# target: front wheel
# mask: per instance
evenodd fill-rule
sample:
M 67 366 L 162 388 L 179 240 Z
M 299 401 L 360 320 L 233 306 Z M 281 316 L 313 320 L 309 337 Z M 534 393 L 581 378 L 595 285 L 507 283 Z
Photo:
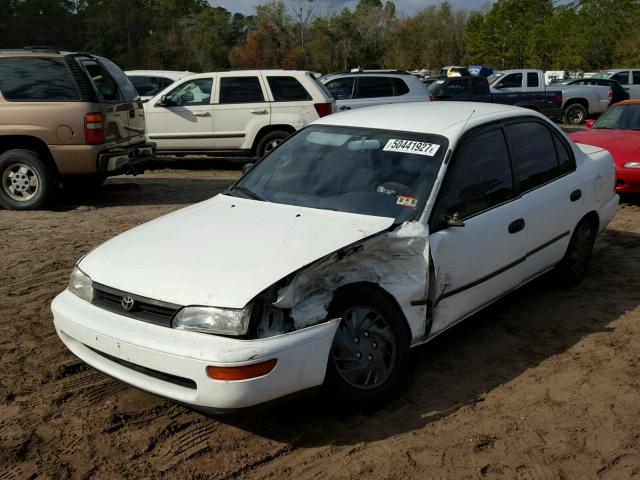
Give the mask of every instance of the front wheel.
M 285 131 L 273 131 L 264 135 L 260 140 L 256 148 L 256 154 L 258 158 L 261 158 L 272 151 L 274 149 L 290 136 L 290 133 Z
M 341 322 L 334 338 L 328 362 L 326 386 L 332 398 L 345 406 L 360 410 L 375 408 L 385 403 L 398 393 L 406 379 L 409 360 L 409 337 L 402 314 L 394 303 L 375 288 L 366 286 L 355 286 L 337 293 L 330 309 L 330 318 L 341 317 Z
M 569 287 L 574 286 L 581 282 L 587 273 L 596 237 L 596 227 L 589 220 L 583 219 L 576 227 L 571 238 L 569 245 L 561 262 L 555 267 L 554 274 L 559 283 L 563 286 Z

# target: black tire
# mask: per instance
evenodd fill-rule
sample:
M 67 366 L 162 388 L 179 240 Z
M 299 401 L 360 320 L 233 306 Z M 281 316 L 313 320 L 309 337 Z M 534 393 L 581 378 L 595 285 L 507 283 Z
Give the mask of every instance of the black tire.
M 271 132 L 266 133 L 259 141 L 256 148 L 256 156 L 260 159 L 271 151 L 290 136 L 290 133 L 285 131 L 276 130 Z
M 574 103 L 565 108 L 564 113 L 566 123 L 574 125 L 579 125 L 583 124 L 587 117 L 588 113 L 585 107 L 580 104 Z
M 398 394 L 405 384 L 408 372 L 410 340 L 403 315 L 396 305 L 380 291 L 372 287 L 364 285 L 357 285 L 337 292 L 329 310 L 329 318 L 342 317 L 329 355 L 325 387 L 331 400 L 351 409 L 365 411 L 379 407 Z M 370 311 L 368 315 L 362 317 L 358 327 L 358 312 Z
M 40 153 L 25 149 L 12 149 L 0 154 L 0 205 L 6 209 L 17 210 L 32 210 L 44 208 L 51 204 L 57 195 L 58 187 L 58 176 L 56 170 L 44 161 Z
M 554 268 L 554 277 L 559 285 L 565 287 L 571 287 L 580 283 L 587 274 L 590 261 L 596 237 L 596 227 L 592 222 L 587 219 L 583 219 L 577 226 L 574 231 L 564 256 L 560 263 Z
M 86 192 L 99 187 L 105 182 L 107 177 L 105 175 L 97 174 L 91 174 L 87 175 L 68 176 L 60 178 L 64 188 L 70 191 L 75 191 Z

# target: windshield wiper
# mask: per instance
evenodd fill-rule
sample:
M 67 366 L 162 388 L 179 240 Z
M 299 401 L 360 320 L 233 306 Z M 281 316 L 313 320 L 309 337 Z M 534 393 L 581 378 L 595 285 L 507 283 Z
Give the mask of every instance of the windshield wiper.
M 240 185 L 241 186 L 235 186 L 227 191 L 226 193 L 230 193 L 237 190 L 239 192 L 240 192 L 248 197 L 248 198 L 259 201 L 269 202 L 271 201 L 261 196 L 244 186 Z

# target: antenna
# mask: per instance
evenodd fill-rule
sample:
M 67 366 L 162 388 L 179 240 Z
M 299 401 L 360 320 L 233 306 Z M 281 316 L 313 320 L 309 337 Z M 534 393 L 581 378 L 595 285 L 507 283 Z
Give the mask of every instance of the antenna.
M 468 117 L 465 121 L 459 132 L 459 136 L 461 135 L 470 119 L 475 112 L 475 109 L 473 109 Z

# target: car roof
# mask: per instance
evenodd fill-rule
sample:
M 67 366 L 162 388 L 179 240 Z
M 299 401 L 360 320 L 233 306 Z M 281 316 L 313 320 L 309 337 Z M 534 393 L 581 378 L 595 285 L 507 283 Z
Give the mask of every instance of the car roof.
M 185 71 L 161 70 L 128 70 L 123 73 L 130 75 L 141 75 L 139 76 L 146 75 L 152 76 L 155 75 L 189 75 L 195 72 Z
M 445 135 L 453 144 L 463 132 L 478 125 L 501 119 L 525 115 L 546 118 L 537 112 L 507 105 L 472 102 L 427 102 L 423 101 L 381 105 L 372 107 L 358 109 L 330 115 L 317 120 L 314 124 L 319 125 L 348 126 L 403 131 L 417 133 L 426 133 Z

